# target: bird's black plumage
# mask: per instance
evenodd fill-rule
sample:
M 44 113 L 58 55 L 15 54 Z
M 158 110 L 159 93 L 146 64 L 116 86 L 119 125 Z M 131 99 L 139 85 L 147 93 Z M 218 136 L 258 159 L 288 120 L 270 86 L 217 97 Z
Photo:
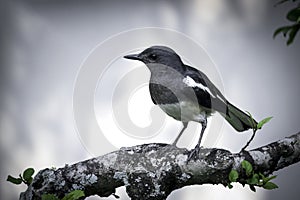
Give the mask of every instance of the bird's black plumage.
M 231 104 L 226 99 L 218 89 L 203 72 L 190 66 L 184 64 L 179 56 L 174 50 L 164 46 L 153 46 L 140 53 L 124 56 L 124 58 L 142 61 L 149 69 L 151 73 L 149 88 L 153 103 L 158 105 L 169 115 L 177 120 L 182 121 L 184 126 L 174 143 L 176 143 L 187 125 L 189 121 L 195 121 L 202 124 L 202 129 L 199 141 L 197 147 L 199 147 L 207 121 L 207 117 L 216 111 L 218 112 L 239 132 L 247 130 L 255 126 L 256 122 L 252 120 L 250 116 Z

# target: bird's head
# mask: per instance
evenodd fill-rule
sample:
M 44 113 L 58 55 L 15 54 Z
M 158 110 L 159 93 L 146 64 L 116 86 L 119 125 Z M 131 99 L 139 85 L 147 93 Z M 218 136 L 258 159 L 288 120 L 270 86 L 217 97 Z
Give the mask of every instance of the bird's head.
M 144 63 L 151 69 L 151 66 L 155 66 L 155 64 L 159 64 L 168 66 L 173 68 L 177 68 L 182 66 L 183 64 L 180 58 L 176 53 L 175 51 L 168 47 L 164 46 L 153 46 L 151 47 L 146 49 L 140 53 L 138 54 L 132 54 L 124 56 L 124 58 L 129 59 L 142 61 Z

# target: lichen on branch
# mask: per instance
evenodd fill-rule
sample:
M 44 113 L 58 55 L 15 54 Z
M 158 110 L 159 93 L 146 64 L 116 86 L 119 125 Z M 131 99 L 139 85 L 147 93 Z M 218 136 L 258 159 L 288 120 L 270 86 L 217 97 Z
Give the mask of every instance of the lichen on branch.
M 41 199 L 42 194 L 54 194 L 61 199 L 68 193 L 75 190 L 83 190 L 86 197 L 93 195 L 97 195 L 104 197 L 115 194 L 115 189 L 121 186 L 125 186 L 128 194 L 131 199 L 158 200 L 166 199 L 171 192 L 182 187 L 190 185 L 215 184 L 222 184 L 226 187 L 230 182 L 228 176 L 231 171 L 235 170 L 240 174 L 237 182 L 244 184 L 247 178 L 242 167 L 242 163 L 245 159 L 252 165 L 253 171 L 258 172 L 267 177 L 274 172 L 295 163 L 299 162 L 300 158 L 300 132 L 289 137 L 253 150 L 245 151 L 238 153 L 232 153 L 224 149 L 206 148 L 201 149 L 197 159 L 187 161 L 190 153 L 187 149 L 174 147 L 175 146 L 164 144 L 147 144 L 123 148 L 117 151 L 112 152 L 102 156 L 57 169 L 46 169 L 42 170 L 36 175 L 26 191 L 21 193 L 20 200 L 26 200 Z

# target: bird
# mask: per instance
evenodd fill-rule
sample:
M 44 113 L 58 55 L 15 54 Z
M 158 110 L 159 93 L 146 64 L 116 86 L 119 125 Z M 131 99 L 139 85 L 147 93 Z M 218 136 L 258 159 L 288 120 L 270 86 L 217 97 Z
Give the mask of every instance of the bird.
M 201 130 L 199 139 L 197 144 L 190 155 L 189 159 L 198 155 L 201 148 L 201 143 L 207 124 L 207 118 L 216 112 L 220 113 L 238 133 L 256 127 L 257 123 L 251 116 L 229 102 L 215 85 L 209 79 L 202 71 L 188 65 L 184 64 L 181 58 L 171 47 L 155 45 L 148 48 L 137 54 L 133 54 L 125 55 L 124 58 L 143 62 L 150 71 L 149 91 L 153 103 L 157 105 L 168 115 L 174 118 L 174 119 L 182 122 L 183 126 L 178 135 L 172 144 L 174 147 L 187 127 L 189 122 L 193 121 L 201 124 Z

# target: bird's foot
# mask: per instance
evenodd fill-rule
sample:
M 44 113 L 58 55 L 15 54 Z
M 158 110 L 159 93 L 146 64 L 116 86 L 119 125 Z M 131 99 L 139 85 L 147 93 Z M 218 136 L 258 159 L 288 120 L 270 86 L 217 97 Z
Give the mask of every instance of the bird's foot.
M 199 159 L 199 155 L 200 151 L 202 148 L 199 144 L 197 144 L 194 149 L 192 149 L 188 156 L 188 157 L 187 161 L 190 162 L 188 161 Z

